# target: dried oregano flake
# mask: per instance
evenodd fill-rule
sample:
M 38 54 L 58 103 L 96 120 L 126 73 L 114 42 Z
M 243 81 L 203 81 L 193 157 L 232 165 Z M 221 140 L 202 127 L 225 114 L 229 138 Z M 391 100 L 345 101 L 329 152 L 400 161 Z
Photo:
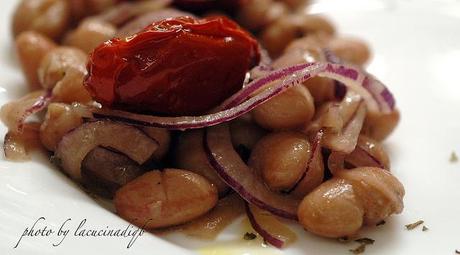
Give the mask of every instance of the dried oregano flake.
M 365 244 L 369 245 L 370 244 L 374 244 L 375 240 L 374 240 L 370 238 L 358 238 L 360 239 L 356 239 L 355 242 L 357 242 L 361 244 Z
M 406 229 L 408 230 L 412 230 L 416 228 L 425 222 L 423 220 L 419 220 L 419 221 L 409 224 L 405 225 Z
M 243 237 L 244 240 L 253 240 L 257 238 L 257 235 L 253 233 L 247 232 L 246 232 Z
M 366 247 L 366 244 L 362 244 L 360 245 L 356 248 L 354 249 L 350 249 L 349 251 L 354 254 L 360 254 L 364 252 Z
M 358 238 L 360 239 L 356 239 L 353 241 L 360 243 L 360 245 L 354 249 L 350 249 L 349 251 L 354 254 L 360 254 L 364 252 L 366 248 L 367 245 L 372 245 L 376 241 L 370 238 Z
M 453 152 L 451 153 L 449 161 L 452 163 L 455 163 L 459 161 L 457 160 L 459 160 L 457 155 L 455 151 L 451 151 Z

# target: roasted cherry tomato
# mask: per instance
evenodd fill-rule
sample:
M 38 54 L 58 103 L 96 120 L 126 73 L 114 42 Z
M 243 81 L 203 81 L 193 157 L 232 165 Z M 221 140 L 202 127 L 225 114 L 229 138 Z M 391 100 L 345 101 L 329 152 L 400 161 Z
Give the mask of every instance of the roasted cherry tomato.
M 138 112 L 168 115 L 172 116 L 201 114 L 216 106 L 241 88 L 247 71 L 259 62 L 260 56 L 257 41 L 235 23 L 226 17 L 211 17 L 203 19 L 197 19 L 190 17 L 179 17 L 172 19 L 168 19 L 154 23 L 135 35 L 122 39 L 116 38 L 108 41 L 96 48 L 90 55 L 88 66 L 88 75 L 85 80 L 85 85 L 95 100 L 108 107 Z

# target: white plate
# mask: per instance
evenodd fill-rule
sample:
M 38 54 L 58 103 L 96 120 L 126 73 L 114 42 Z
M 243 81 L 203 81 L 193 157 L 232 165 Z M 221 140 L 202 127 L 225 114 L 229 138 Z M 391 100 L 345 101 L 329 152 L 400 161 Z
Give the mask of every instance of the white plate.
M 325 13 L 335 21 L 341 33 L 358 36 L 368 41 L 373 48 L 374 58 L 369 70 L 390 86 L 395 95 L 402 114 L 402 120 L 397 130 L 385 144 L 391 155 L 393 172 L 404 184 L 407 192 L 404 212 L 388 220 L 384 226 L 363 231 L 362 235 L 376 240 L 375 244 L 367 247 L 366 254 L 454 254 L 455 249 L 460 249 L 460 163 L 449 163 L 450 153 L 455 149 L 460 155 L 460 80 L 459 76 L 460 42 L 460 2 L 452 0 L 432 1 L 323 0 L 313 6 L 313 11 Z M 231 245 L 232 241 L 241 239 L 243 233 L 236 222 L 215 242 L 209 243 L 187 239 L 178 235 L 168 237 L 175 245 L 148 234 L 141 236 L 130 249 L 126 249 L 129 238 L 102 237 L 96 238 L 74 236 L 73 233 L 81 220 L 87 219 L 86 229 L 126 228 L 127 223 L 97 204 L 49 163 L 45 155 L 37 155 L 33 162 L 23 163 L 0 162 L 0 254 L 80 254 L 85 251 L 91 254 L 101 251 L 105 254 L 191 254 L 185 250 L 204 250 L 211 254 L 344 254 L 357 244 L 344 244 L 313 236 L 297 228 L 299 239 L 293 246 L 281 251 L 256 245 Z M 25 85 L 14 56 L 9 28 L 10 16 L 17 1 L 0 1 L 0 26 L 0 105 L 25 93 Z M 57 231 L 66 218 L 72 218 L 63 228 L 71 231 L 61 245 L 52 247 L 62 239 L 55 233 L 48 237 L 24 237 L 17 249 L 13 248 L 26 227 L 30 227 L 41 216 L 47 218 L 36 225 L 40 229 L 45 225 Z M 420 219 L 425 220 L 428 231 L 422 232 L 420 228 L 410 231 L 405 230 L 404 225 Z M 2 126 L 0 130 L 2 138 L 7 129 Z M 227 247 L 227 253 L 223 252 L 222 246 Z

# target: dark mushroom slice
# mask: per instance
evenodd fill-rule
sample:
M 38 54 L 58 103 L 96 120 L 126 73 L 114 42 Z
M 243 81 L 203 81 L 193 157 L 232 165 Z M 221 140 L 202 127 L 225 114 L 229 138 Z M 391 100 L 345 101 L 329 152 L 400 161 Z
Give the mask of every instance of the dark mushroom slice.
M 140 165 L 125 155 L 121 153 L 102 147 L 97 147 L 89 152 L 84 159 L 81 167 L 82 181 L 90 191 L 107 198 L 112 198 L 117 190 L 124 185 L 141 175 L 145 172 Z
M 149 127 L 144 127 L 140 129 L 143 131 L 143 132 L 154 140 L 158 142 L 158 147 L 153 156 L 152 159 L 156 161 L 156 162 L 160 162 L 165 156 L 168 152 L 170 148 L 171 138 L 171 134 L 169 130 L 163 128 Z
M 81 181 L 81 163 L 90 151 L 99 146 L 111 148 L 124 154 L 134 161 L 141 165 L 152 157 L 153 153 L 158 149 L 158 143 L 136 127 L 108 120 L 101 120 L 103 121 L 88 122 L 73 130 L 66 134 L 59 143 L 56 150 L 55 157 L 59 159 L 63 171 L 76 180 Z

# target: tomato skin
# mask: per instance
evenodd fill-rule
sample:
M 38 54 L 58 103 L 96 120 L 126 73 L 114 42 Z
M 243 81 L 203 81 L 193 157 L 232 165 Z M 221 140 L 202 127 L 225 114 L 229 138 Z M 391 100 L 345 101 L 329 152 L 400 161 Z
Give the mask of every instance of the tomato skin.
M 226 17 L 211 17 L 203 19 L 195 19 L 188 16 L 165 20 L 154 23 L 135 35 L 124 39 L 115 38 L 106 42 L 95 49 L 90 55 L 88 66 L 88 75 L 85 80 L 85 85 L 95 100 L 107 107 L 139 112 L 160 114 L 172 116 L 201 114 L 216 106 L 241 88 L 247 71 L 259 62 L 260 56 L 257 41 L 235 23 Z

